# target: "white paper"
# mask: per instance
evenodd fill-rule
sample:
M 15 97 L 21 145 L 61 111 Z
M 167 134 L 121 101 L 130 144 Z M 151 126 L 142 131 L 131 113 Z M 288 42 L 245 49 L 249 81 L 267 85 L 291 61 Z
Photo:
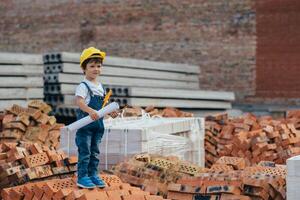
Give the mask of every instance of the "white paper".
M 65 127 L 69 132 L 74 132 L 83 127 L 93 122 L 93 120 L 89 117 L 91 116 L 87 116 Z M 114 102 L 112 102 L 103 108 L 98 111 L 97 112 L 98 116 L 101 118 L 105 116 L 105 115 L 110 113 L 118 109 L 119 109 L 119 107 L 118 103 Z

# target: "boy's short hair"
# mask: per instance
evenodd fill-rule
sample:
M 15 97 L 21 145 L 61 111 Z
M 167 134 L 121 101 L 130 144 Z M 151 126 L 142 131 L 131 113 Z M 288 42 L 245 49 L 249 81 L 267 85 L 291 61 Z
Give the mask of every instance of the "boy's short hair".
M 93 63 L 91 62 L 100 63 L 102 64 L 103 63 L 103 59 L 99 58 L 90 58 L 86 59 L 82 64 L 81 67 L 84 71 L 85 70 L 88 63 Z

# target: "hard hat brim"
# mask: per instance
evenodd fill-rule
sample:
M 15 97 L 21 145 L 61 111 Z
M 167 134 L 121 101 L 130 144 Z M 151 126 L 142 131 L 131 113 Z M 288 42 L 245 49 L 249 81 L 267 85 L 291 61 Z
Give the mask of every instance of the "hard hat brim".
M 92 55 L 86 59 L 95 58 L 99 58 L 103 60 L 103 58 L 100 54 L 98 55 Z

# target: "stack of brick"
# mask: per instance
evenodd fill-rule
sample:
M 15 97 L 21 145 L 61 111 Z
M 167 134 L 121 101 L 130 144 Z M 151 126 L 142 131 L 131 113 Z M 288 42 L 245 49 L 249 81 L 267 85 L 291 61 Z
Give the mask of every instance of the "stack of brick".
M 51 107 L 44 103 L 40 101 L 35 100 L 29 102 L 27 108 L 22 107 L 15 104 L 11 108 L 6 109 L 5 114 L 2 121 L 3 129 L 0 133 L 0 142 L 7 142 L 30 141 L 35 142 L 40 144 L 44 144 L 48 146 L 57 148 L 59 144 L 60 132 L 60 128 L 64 125 L 62 124 L 56 123 L 56 119 L 54 116 L 50 116 L 47 114 L 51 111 Z
M 275 120 L 267 116 L 258 118 L 253 115 L 248 114 L 240 118 L 232 119 L 228 119 L 227 115 L 225 114 L 212 117 L 207 117 L 205 127 L 205 148 L 206 154 L 205 156 L 206 166 L 212 166 L 216 161 L 216 160 L 222 156 L 229 156 L 245 158 L 247 163 L 251 163 L 254 164 L 264 160 L 269 161 L 273 161 L 278 164 L 284 164 L 287 158 L 300 154 L 300 129 L 300 118 L 291 114 L 289 118 Z
M 198 174 L 197 177 L 192 177 L 179 179 L 177 183 L 169 184 L 168 187 L 168 198 L 175 200 L 211 199 L 216 200 L 252 200 L 250 199 L 267 200 L 272 199 L 281 200 L 286 199 L 286 183 L 285 179 L 286 175 L 286 169 L 281 166 L 275 166 L 275 162 L 271 164 L 274 166 L 267 165 L 263 162 L 256 166 L 248 167 L 245 166 L 245 160 L 238 158 L 223 157 L 206 172 Z
M 1 193 L 3 200 L 18 200 L 25 199 L 23 200 L 31 199 L 54 200 L 58 200 L 62 199 L 69 200 L 93 200 L 91 199 L 100 200 L 162 200 L 163 198 L 159 196 L 151 195 L 147 192 L 143 191 L 139 188 L 133 187 L 126 183 L 123 183 L 117 176 L 111 175 L 101 175 L 101 177 L 104 181 L 106 183 L 107 187 L 103 189 L 98 189 L 98 188 L 90 190 L 85 189 L 81 189 L 76 186 L 76 177 L 71 178 L 59 179 L 55 179 L 47 181 L 43 181 L 34 183 L 28 183 L 24 185 L 15 187 L 9 188 L 4 189 Z
M 72 176 L 76 170 L 77 157 L 68 157 L 61 151 L 57 151 L 53 148 L 49 148 L 48 146 L 42 146 L 36 143 L 18 142 L 20 143 L 4 143 L 0 144 L 0 188 L 14 186 L 38 180 L 58 178 L 62 178 Z
M 244 158 L 230 157 L 222 157 L 210 168 L 201 168 L 181 161 L 173 157 L 165 158 L 154 155 L 141 154 L 125 162 L 121 163 L 112 169 L 113 173 L 118 176 L 124 181 L 132 185 L 140 187 L 151 194 L 159 195 L 165 198 L 177 200 L 211 199 L 238 200 L 263 199 L 263 200 L 274 199 L 285 199 L 286 193 L 285 178 L 287 173 L 285 166 L 281 166 L 269 161 L 263 161 L 256 165 L 250 166 Z
M 141 187 L 145 191 L 150 192 L 150 194 L 157 194 L 166 198 L 168 190 L 167 188 L 168 184 L 177 182 L 176 181 L 180 178 L 193 176 L 201 172 L 204 168 L 185 162 L 181 161 L 175 157 L 163 157 L 155 155 L 144 154 L 140 154 L 129 160 L 121 163 L 116 166 L 112 168 L 113 173 L 119 177 L 125 182 L 135 186 Z
M 171 107 L 169 107 L 162 109 L 155 108 L 154 106 L 149 106 L 144 109 L 143 109 L 140 107 L 127 107 L 122 110 L 122 113 L 123 117 L 137 117 L 141 116 L 145 113 L 149 114 L 151 116 L 170 117 L 192 117 L 194 116 L 193 113 L 185 112 L 175 108 Z

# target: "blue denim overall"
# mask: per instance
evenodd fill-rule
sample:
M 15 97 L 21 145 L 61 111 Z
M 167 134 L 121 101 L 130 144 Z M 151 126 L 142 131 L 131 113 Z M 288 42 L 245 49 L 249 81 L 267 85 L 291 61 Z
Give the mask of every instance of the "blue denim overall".
M 100 152 L 99 151 L 99 144 L 101 140 L 104 133 L 104 129 L 103 118 L 98 119 L 100 120 L 96 120 L 84 127 L 79 129 L 76 134 L 75 142 L 78 148 L 78 163 L 77 167 L 78 179 L 86 176 L 92 177 L 90 176 L 98 175 L 98 168 L 99 160 L 98 156 Z M 92 91 L 86 83 L 82 82 L 87 87 L 90 98 L 91 96 L 88 106 L 92 108 L 97 111 L 101 109 L 103 102 L 103 97 L 96 95 L 94 95 Z M 78 108 L 77 113 L 77 119 L 80 119 L 89 115 Z

